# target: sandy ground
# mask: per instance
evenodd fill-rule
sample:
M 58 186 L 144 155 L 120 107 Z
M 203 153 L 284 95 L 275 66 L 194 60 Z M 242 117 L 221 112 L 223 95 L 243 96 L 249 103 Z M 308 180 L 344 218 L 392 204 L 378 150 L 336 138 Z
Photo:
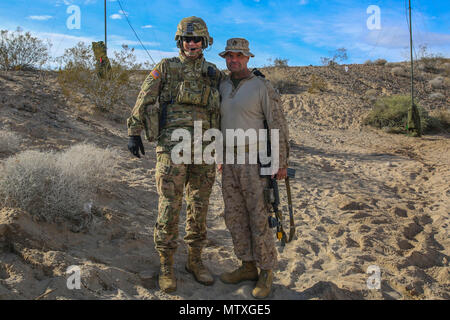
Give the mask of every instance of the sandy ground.
M 361 126 L 361 119 L 370 109 L 361 96 L 366 87 L 358 89 L 355 81 L 346 81 L 330 81 L 329 92 L 311 95 L 305 91 L 283 95 L 282 100 L 289 124 L 291 139 L 291 167 L 297 169 L 297 177 L 291 183 L 293 196 L 296 231 L 296 238 L 282 249 L 278 243 L 279 267 L 275 274 L 272 299 L 450 299 L 450 239 L 449 235 L 450 177 L 450 140 L 447 134 L 428 135 L 418 138 L 396 135 Z M 87 113 L 82 107 L 76 108 L 63 97 L 52 75 L 42 77 L 32 73 L 7 73 L 0 76 L 0 128 L 12 131 L 21 136 L 21 149 L 60 150 L 79 142 L 86 141 L 102 147 L 110 146 L 119 149 L 119 165 L 115 177 L 101 188 L 96 196 L 89 228 L 75 233 L 66 226 L 36 221 L 26 212 L 12 208 L 0 207 L 0 299 L 251 299 L 252 281 L 236 285 L 224 285 L 218 278 L 219 274 L 238 266 L 229 233 L 225 227 L 219 173 L 211 196 L 208 217 L 208 242 L 203 255 L 205 263 L 217 279 L 210 288 L 199 284 L 185 271 L 186 247 L 183 243 L 185 208 L 180 217 L 180 245 L 174 260 L 179 289 L 173 294 L 165 294 L 158 289 L 157 280 L 159 261 L 153 245 L 153 228 L 157 214 L 157 196 L 154 177 L 155 163 L 154 144 L 145 143 L 147 154 L 141 159 L 133 158 L 126 148 L 125 109 L 114 117 Z M 81 271 L 81 289 L 68 290 L 66 269 L 72 265 L 79 266 Z M 377 266 L 381 273 L 381 289 L 369 289 L 367 285 L 369 266 Z M 294 69 L 299 76 L 299 88 L 303 88 L 301 76 L 311 68 Z M 449 108 L 447 92 L 446 99 L 429 108 Z M 282 185 L 282 208 L 287 218 L 287 199 Z M 385 87 L 398 91 L 396 84 L 390 82 Z M 0 153 L 0 161 L 13 154 Z M 377 85 L 388 80 L 380 76 Z

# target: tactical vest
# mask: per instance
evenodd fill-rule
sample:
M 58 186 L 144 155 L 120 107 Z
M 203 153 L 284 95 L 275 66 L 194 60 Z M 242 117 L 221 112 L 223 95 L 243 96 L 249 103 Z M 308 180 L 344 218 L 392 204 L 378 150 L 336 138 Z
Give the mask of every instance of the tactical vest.
M 160 133 L 163 129 L 174 128 L 187 128 L 194 127 L 194 121 L 202 121 L 203 129 L 206 130 L 213 127 L 217 129 L 218 125 L 214 119 L 220 112 L 220 95 L 218 89 L 219 70 L 212 64 L 207 62 L 203 59 L 199 59 L 192 62 L 182 63 L 178 56 L 167 60 L 167 71 L 166 76 L 162 83 L 159 99 L 160 111 Z

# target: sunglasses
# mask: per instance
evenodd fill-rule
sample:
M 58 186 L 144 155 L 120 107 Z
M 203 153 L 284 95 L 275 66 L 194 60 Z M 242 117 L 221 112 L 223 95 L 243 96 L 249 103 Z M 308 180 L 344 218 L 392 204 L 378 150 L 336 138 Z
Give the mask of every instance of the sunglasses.
M 201 42 L 202 41 L 202 37 L 196 36 L 192 37 L 186 36 L 188 37 L 183 37 L 183 41 L 187 42 L 188 43 L 192 41 L 195 43 Z

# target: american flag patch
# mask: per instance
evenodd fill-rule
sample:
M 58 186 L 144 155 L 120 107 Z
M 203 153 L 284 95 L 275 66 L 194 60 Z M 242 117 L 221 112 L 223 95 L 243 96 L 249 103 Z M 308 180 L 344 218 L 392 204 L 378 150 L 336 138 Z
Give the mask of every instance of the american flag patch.
M 150 73 L 155 80 L 159 78 L 160 76 L 160 74 L 158 70 L 156 69 L 155 69 Z

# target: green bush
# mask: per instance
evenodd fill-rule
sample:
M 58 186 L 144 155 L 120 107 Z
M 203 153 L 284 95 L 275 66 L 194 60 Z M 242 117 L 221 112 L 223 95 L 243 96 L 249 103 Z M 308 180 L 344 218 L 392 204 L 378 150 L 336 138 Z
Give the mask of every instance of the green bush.
M 117 104 L 125 103 L 127 99 L 127 93 L 133 89 L 132 84 L 129 80 L 130 75 L 141 68 L 141 65 L 136 63 L 136 58 L 134 54 L 134 49 L 130 49 L 126 46 L 122 46 L 121 52 L 114 52 L 114 58 L 110 58 L 111 69 L 106 72 L 106 76 L 103 78 L 99 76 L 94 55 L 92 49 L 80 41 L 75 47 L 65 50 L 65 54 L 57 59 L 61 65 L 58 74 L 58 81 L 64 94 L 69 98 L 79 103 L 81 103 L 80 94 L 86 99 L 93 104 L 96 109 L 102 111 L 106 111 L 110 110 Z
M 90 209 L 85 207 L 95 198 L 95 193 L 99 187 L 107 183 L 114 171 L 117 160 L 116 152 L 108 149 L 101 149 L 89 144 L 76 145 L 61 153 L 32 151 L 25 151 L 6 159 L 0 166 L 0 202 L 6 206 L 21 208 L 37 218 L 44 221 L 55 222 L 67 221 L 76 227 L 85 224 L 90 216 Z
M 397 95 L 395 96 L 383 97 L 377 100 L 373 109 L 365 119 L 364 124 L 379 128 L 383 128 L 389 132 L 396 133 L 406 133 L 406 127 L 408 111 L 411 104 L 411 96 Z M 433 127 L 432 120 L 426 110 L 421 106 L 416 103 L 421 121 L 421 128 L 424 133 L 428 131 Z
M 29 32 L 23 33 L 22 29 L 18 28 L 13 32 L 6 30 L 0 30 L 0 70 L 28 70 L 41 69 L 45 63 L 49 62 L 50 56 L 49 52 L 51 47 L 50 41 L 44 42 L 44 41 L 32 36 Z

